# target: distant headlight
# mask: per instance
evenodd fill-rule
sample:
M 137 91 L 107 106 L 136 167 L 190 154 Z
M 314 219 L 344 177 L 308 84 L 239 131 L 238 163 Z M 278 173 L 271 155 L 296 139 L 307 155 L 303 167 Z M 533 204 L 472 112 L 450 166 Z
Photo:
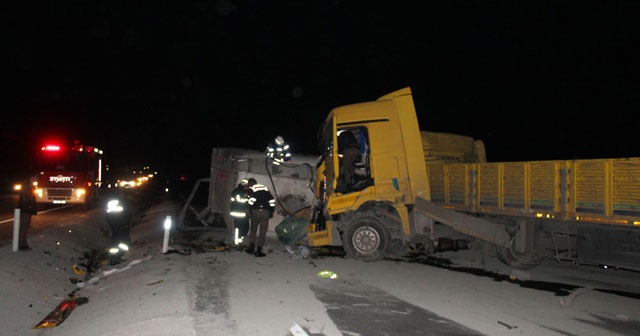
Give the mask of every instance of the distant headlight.
M 136 186 L 136 182 L 132 180 L 123 180 L 119 182 L 119 186 L 125 188 L 132 188 Z

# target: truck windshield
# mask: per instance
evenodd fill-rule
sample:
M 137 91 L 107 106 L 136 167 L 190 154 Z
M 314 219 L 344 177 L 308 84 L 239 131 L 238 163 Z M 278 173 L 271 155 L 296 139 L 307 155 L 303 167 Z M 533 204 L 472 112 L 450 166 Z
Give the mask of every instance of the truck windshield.
M 61 170 L 70 171 L 77 170 L 81 170 L 85 169 L 86 165 L 86 160 L 85 156 L 81 153 L 66 154 L 46 155 L 44 152 L 38 159 L 36 163 L 38 170 L 42 171 Z

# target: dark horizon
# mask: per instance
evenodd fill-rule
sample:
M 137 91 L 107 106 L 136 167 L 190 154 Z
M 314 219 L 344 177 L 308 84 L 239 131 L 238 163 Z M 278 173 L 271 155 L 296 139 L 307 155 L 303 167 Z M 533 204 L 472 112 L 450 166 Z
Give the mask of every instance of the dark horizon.
M 462 5 L 442 2 L 393 6 L 341 1 L 303 3 L 292 1 L 267 4 L 255 2 L 224 0 L 212 3 L 154 2 L 152 6 L 137 4 L 90 3 L 68 6 L 52 3 L 35 7 L 13 4 L 8 11 L 5 90 L 7 111 L 2 117 L 3 160 L 9 172 L 21 170 L 28 151 L 38 147 L 44 137 L 55 135 L 101 147 L 113 164 L 149 164 L 173 175 L 207 175 L 211 149 L 215 147 L 263 148 L 277 135 L 282 135 L 296 153 L 315 153 L 316 129 L 333 107 L 372 100 L 407 86 L 412 88 L 421 130 L 467 135 L 484 141 L 489 161 L 517 161 L 640 156 L 630 115 L 639 109 L 634 84 L 638 75 L 637 28 L 633 2 L 606 3 L 591 1 L 560 3 L 468 2 Z

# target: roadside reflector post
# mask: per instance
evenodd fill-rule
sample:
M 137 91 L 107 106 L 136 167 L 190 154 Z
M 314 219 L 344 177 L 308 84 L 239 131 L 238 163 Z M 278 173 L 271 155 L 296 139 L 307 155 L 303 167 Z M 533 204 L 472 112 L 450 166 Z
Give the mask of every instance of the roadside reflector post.
M 20 217 L 20 210 L 21 209 L 18 208 L 14 209 L 14 218 L 13 239 L 12 248 L 13 252 L 14 252 L 18 251 L 19 245 L 18 247 L 19 241 L 19 237 Z
M 163 254 L 167 253 L 168 249 L 168 245 L 170 233 L 170 231 L 172 224 L 171 216 L 167 216 L 164 222 L 164 230 L 165 228 L 164 235 L 164 239 L 162 252 Z

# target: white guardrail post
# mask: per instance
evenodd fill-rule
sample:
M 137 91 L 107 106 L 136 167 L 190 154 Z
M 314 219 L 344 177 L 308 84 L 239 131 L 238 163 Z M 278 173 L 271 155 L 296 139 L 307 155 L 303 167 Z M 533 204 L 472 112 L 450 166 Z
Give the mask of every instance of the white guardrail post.
M 19 241 L 19 237 L 20 217 L 20 210 L 21 209 L 18 208 L 14 209 L 14 218 L 13 239 L 13 244 L 12 248 L 14 252 L 18 251 L 19 245 L 18 247 Z
M 170 231 L 172 224 L 171 216 L 166 216 L 166 218 L 164 222 L 164 230 L 165 228 L 164 235 L 164 239 L 163 244 L 162 253 L 165 254 L 168 252 L 168 246 Z

